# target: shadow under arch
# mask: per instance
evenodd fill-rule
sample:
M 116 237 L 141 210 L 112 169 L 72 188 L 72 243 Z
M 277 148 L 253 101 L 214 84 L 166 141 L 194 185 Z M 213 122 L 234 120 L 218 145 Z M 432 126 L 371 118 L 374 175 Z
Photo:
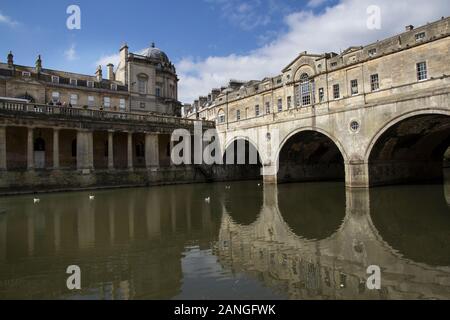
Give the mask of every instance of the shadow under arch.
M 343 181 L 345 178 L 345 163 L 348 158 L 344 149 L 338 140 L 326 132 L 320 129 L 309 127 L 296 130 L 290 134 L 283 140 L 277 153 L 277 159 L 279 168 L 277 178 L 279 182 L 329 181 Z
M 223 165 L 217 166 L 216 172 L 218 176 L 225 180 L 231 181 L 234 180 L 258 180 L 262 179 L 261 174 L 262 163 L 260 154 L 255 144 L 247 138 L 243 137 L 237 137 L 229 142 L 224 150 L 222 155 Z
M 402 115 L 386 123 L 372 139 L 365 153 L 365 159 L 369 167 L 369 182 L 371 186 L 375 186 L 391 184 L 443 182 L 443 167 L 444 155 L 450 144 L 450 112 L 443 110 L 421 110 Z

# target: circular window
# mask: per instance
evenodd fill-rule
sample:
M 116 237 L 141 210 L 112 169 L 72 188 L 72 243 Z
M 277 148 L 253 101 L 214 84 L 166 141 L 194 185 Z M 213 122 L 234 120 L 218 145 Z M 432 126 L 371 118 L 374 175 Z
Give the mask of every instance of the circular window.
M 357 132 L 359 130 L 360 126 L 360 124 L 356 121 L 352 121 L 350 124 L 350 128 L 353 132 Z

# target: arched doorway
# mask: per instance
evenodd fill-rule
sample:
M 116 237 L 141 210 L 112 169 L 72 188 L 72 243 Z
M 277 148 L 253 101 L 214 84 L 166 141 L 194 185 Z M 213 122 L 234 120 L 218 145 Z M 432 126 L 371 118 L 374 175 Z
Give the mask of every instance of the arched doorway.
M 317 181 L 343 181 L 345 177 L 344 159 L 339 149 L 333 140 L 324 134 L 313 130 L 305 130 L 292 135 L 283 145 L 279 154 L 279 159 L 278 182 L 294 182 Z
M 419 183 L 443 183 L 444 163 L 445 154 L 450 145 L 450 116 L 437 114 L 421 114 L 404 119 L 388 126 L 384 132 L 376 139 L 370 152 L 369 159 L 369 178 L 371 186 L 394 184 Z

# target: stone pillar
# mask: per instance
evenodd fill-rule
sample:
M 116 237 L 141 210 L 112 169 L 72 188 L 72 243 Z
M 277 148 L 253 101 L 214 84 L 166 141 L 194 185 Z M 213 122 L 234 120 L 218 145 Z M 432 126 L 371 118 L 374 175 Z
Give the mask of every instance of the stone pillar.
M 77 133 L 77 168 L 81 170 L 88 170 L 93 169 L 93 135 L 91 131 L 79 130 Z
M 264 184 L 277 184 L 277 166 L 275 165 L 264 165 L 261 170 L 261 175 L 263 176 L 263 180 Z
M 0 126 L 0 170 L 5 170 L 7 169 L 7 165 L 6 146 L 6 127 L 2 126 Z
M 113 141 L 113 137 L 114 133 L 113 131 L 109 131 L 108 134 L 108 169 L 113 170 L 114 168 L 114 159 L 113 146 L 114 148 Z
M 158 134 L 151 133 L 147 133 L 145 136 L 145 157 L 146 167 L 148 168 L 155 167 L 159 167 L 159 143 Z
M 127 166 L 129 170 L 132 170 L 133 168 L 133 141 L 132 136 L 133 136 L 132 132 L 128 132 L 127 138 Z
M 54 170 L 58 170 L 60 165 L 59 158 L 59 130 L 60 129 L 56 128 L 54 129 L 53 130 L 53 168 Z
M 29 170 L 33 170 L 34 168 L 34 129 L 29 127 L 28 129 L 27 144 L 27 169 Z
M 345 164 L 345 181 L 346 187 L 353 188 L 369 188 L 369 168 L 368 164 L 363 161 L 353 161 Z

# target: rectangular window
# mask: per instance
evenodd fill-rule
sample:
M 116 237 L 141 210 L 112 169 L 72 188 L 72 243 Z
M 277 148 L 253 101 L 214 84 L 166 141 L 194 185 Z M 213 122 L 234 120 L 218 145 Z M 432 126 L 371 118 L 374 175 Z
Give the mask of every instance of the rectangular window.
M 106 108 L 110 108 L 111 104 L 111 102 L 110 97 L 104 97 L 104 107 Z
M 238 122 L 241 118 L 240 111 L 240 110 L 237 110 L 236 113 L 236 118 Z
M 340 97 L 340 89 L 339 84 L 335 84 L 334 86 L 333 84 L 333 95 L 334 99 L 339 99 Z
M 94 82 L 92 81 L 87 81 L 87 87 L 90 88 L 94 88 Z
M 415 36 L 415 38 L 416 42 L 422 41 L 424 40 L 426 35 L 425 32 L 419 32 L 421 33 L 417 33 Z
M 374 56 L 377 54 L 377 49 L 375 48 L 371 49 L 369 49 L 368 53 L 369 57 L 373 57 Z
M 144 79 L 139 79 L 138 82 L 138 87 L 139 93 L 144 94 L 148 93 L 147 92 L 147 81 Z
M 427 79 L 427 67 L 426 62 L 419 62 L 421 63 L 417 63 L 417 77 L 418 81 L 428 80 Z
M 31 73 L 27 71 L 23 71 L 22 73 L 22 77 L 31 77 Z
M 374 74 L 370 76 L 371 80 L 370 78 L 371 82 L 370 80 L 371 86 L 371 90 L 374 91 L 375 91 L 379 90 L 379 78 L 378 74 Z
M 283 111 L 282 100 L 283 99 L 278 99 L 277 105 L 278 109 L 278 112 L 282 112 Z
M 331 67 L 337 67 L 337 62 L 332 62 L 331 65 Z
M 95 100 L 94 96 L 88 96 L 88 107 L 94 107 L 95 105 Z
M 291 96 L 288 96 L 287 99 L 287 107 L 289 110 L 292 106 L 292 100 Z
M 226 114 L 222 113 L 220 115 L 219 113 L 218 122 L 221 123 L 225 123 L 225 115 Z
M 52 83 L 56 83 L 59 84 L 59 77 L 57 76 L 53 76 L 51 77 Z
M 155 95 L 158 97 L 162 96 L 161 95 L 161 89 L 158 87 L 156 87 L 155 90 Z
M 351 80 L 351 94 L 353 95 L 357 95 L 358 93 L 358 81 L 356 80 Z
M 78 103 L 78 95 L 76 94 L 71 94 L 70 97 L 70 103 L 72 106 L 76 106 Z
M 77 79 L 70 79 L 70 85 L 77 86 Z
M 120 99 L 119 102 L 119 107 L 121 111 L 122 109 L 122 111 L 126 109 L 126 103 L 125 99 Z
M 260 114 L 260 109 L 259 105 L 256 105 L 255 108 L 255 116 L 259 116 Z
M 145 102 L 141 102 L 140 104 L 140 108 L 143 109 L 145 109 L 146 105 Z
M 270 114 L 271 109 L 270 106 L 270 102 L 266 102 L 265 104 L 266 108 L 266 114 Z
M 58 92 L 52 92 L 52 98 L 53 102 L 58 102 L 60 99 L 60 93 Z
M 116 91 L 117 91 L 117 84 L 111 84 L 111 90 Z
M 319 88 L 318 92 L 319 94 L 319 101 L 321 104 L 324 100 L 324 88 Z

